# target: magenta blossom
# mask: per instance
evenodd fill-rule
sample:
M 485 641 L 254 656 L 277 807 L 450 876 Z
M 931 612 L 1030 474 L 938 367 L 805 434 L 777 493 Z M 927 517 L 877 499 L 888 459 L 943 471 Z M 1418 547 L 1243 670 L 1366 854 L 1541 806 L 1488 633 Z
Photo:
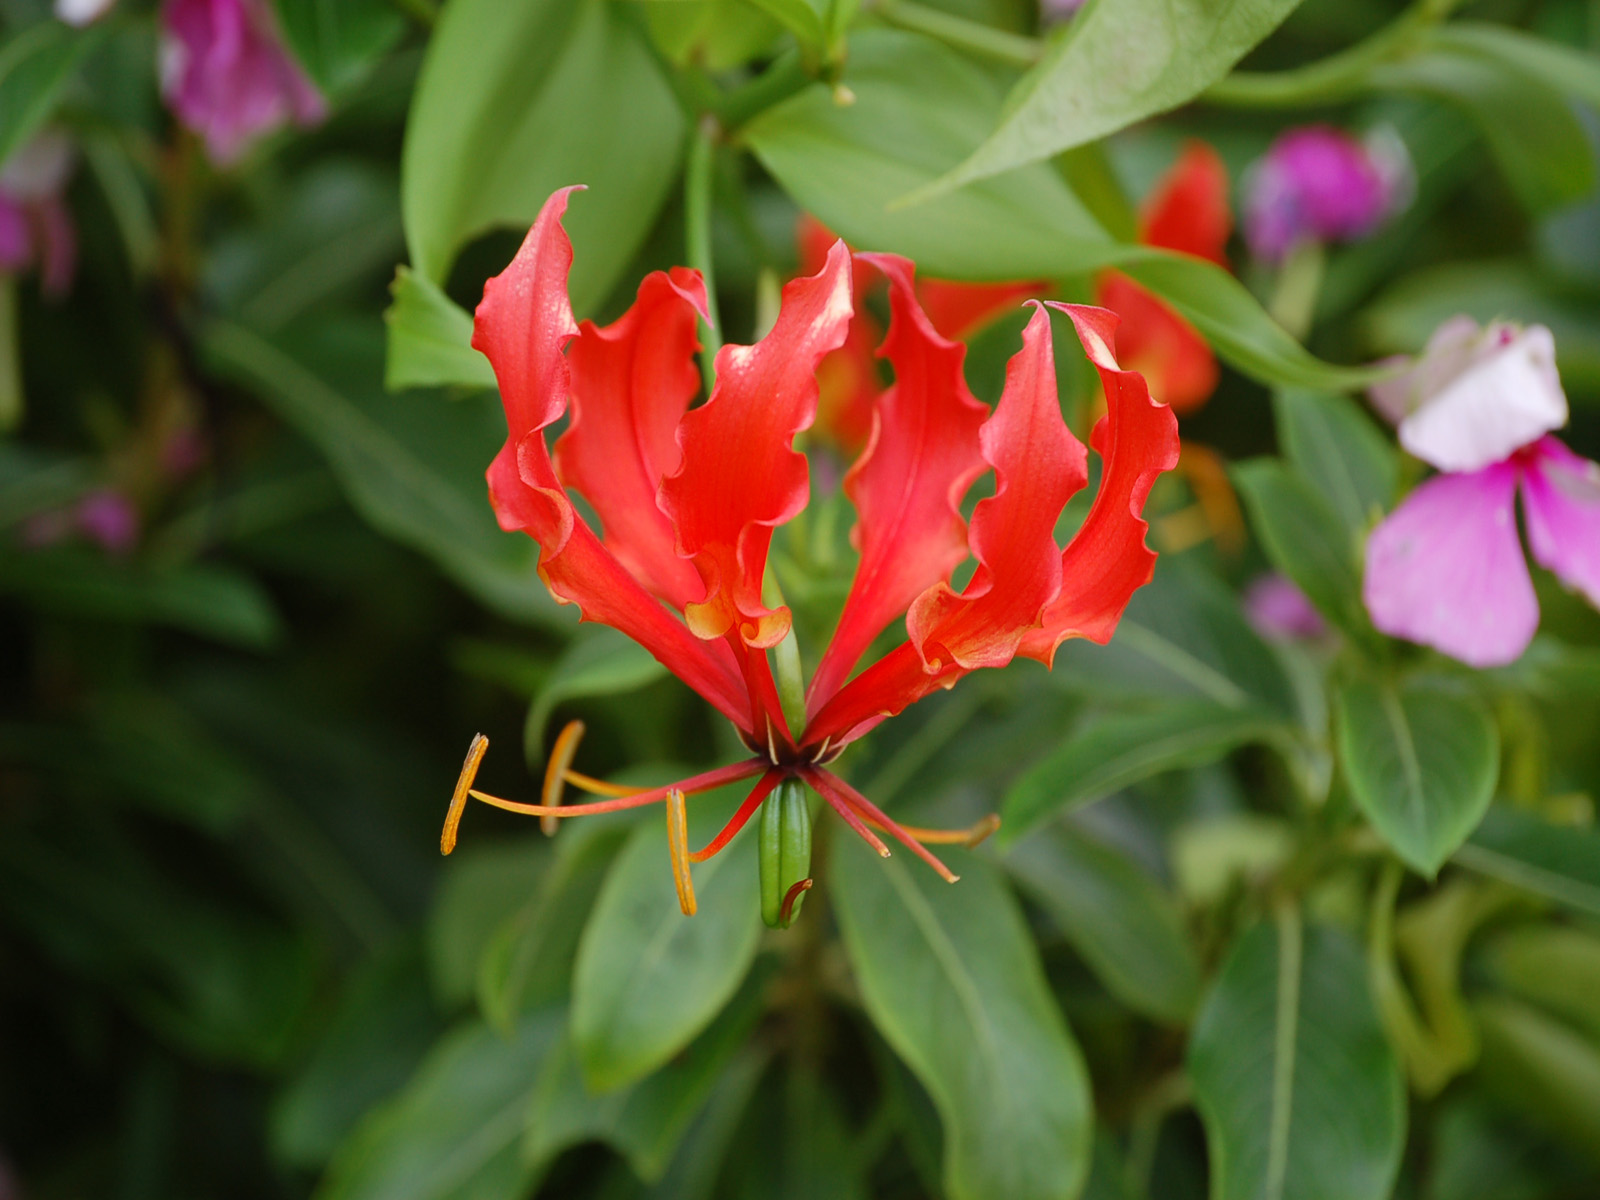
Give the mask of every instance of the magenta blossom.
M 255 138 L 291 120 L 306 126 L 325 116 L 324 100 L 279 38 L 266 0 L 167 0 L 162 15 L 161 69 L 163 94 L 176 115 L 204 138 L 209 156 L 220 165 L 235 162 Z
M 1403 146 L 1391 134 L 1360 141 L 1332 127 L 1319 125 L 1293 129 L 1281 135 L 1248 173 L 1244 181 L 1244 230 L 1249 247 L 1258 259 L 1279 262 L 1300 242 L 1353 241 L 1373 233 L 1402 203 L 1410 170 Z
M 1445 471 L 1422 484 L 1374 530 L 1367 544 L 1364 598 L 1374 624 L 1384 633 L 1422 643 L 1475 667 L 1503 665 L 1519 657 L 1537 630 L 1540 613 L 1517 529 L 1515 499 L 1520 487 L 1528 547 L 1535 561 L 1600 608 L 1600 466 L 1575 454 L 1547 432 L 1566 422 L 1566 401 L 1555 372 L 1549 330 L 1497 324 L 1482 332 L 1469 319 L 1457 317 L 1440 328 L 1413 370 L 1372 390 L 1374 405 L 1399 424 L 1406 449 Z
M 1319 637 L 1326 632 L 1326 623 L 1302 590 L 1286 577 L 1274 571 L 1258 576 L 1246 589 L 1243 600 L 1246 617 L 1258 633 L 1268 637 L 1286 639 L 1311 639 Z
M 9 158 L 0 171 L 0 274 L 17 274 L 37 265 L 45 294 L 57 297 L 65 292 L 71 280 L 76 260 L 76 237 L 71 217 L 62 195 L 74 165 L 74 153 L 69 141 L 55 130 L 42 131 Z

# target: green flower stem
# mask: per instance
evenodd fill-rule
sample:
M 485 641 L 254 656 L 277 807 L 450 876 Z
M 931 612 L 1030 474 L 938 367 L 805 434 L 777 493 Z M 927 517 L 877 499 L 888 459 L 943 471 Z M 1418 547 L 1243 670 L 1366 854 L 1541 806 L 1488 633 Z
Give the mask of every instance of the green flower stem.
M 437 21 L 439 13 L 439 6 L 436 0 L 390 0 L 394 7 L 423 26 L 431 28 Z
M 1447 16 L 1460 0 L 1423 0 L 1363 41 L 1330 56 L 1298 68 L 1272 72 L 1236 71 L 1208 87 L 1200 98 L 1218 106 L 1241 108 L 1272 108 L 1317 106 L 1346 100 L 1366 89 L 1373 68 L 1416 51 L 1429 29 Z
M 715 102 L 714 111 L 725 129 L 732 131 L 815 81 L 798 52 L 792 51 L 779 57 L 757 78 L 722 96 Z
M 715 381 L 715 358 L 720 346 L 720 327 L 711 246 L 712 194 L 716 143 L 720 130 L 719 123 L 711 116 L 701 118 L 695 129 L 689 151 L 685 178 L 686 242 L 689 265 L 700 272 L 705 284 L 709 321 L 704 323 L 701 353 L 702 372 L 708 396 Z
M 784 637 L 771 651 L 771 663 L 783 715 L 792 735 L 797 738 L 804 729 L 806 721 L 805 680 L 795 632 L 792 626 Z M 770 563 L 763 579 L 762 600 L 770 608 L 785 606 L 785 600 L 775 572 Z
M 1298 340 L 1303 342 L 1310 331 L 1325 270 L 1326 254 L 1321 241 L 1305 240 L 1295 246 L 1284 261 L 1268 309 L 1275 320 Z
M 12 276 L 0 276 L 0 434 L 11 433 L 22 421 L 24 405 L 20 358 L 20 341 L 17 335 L 16 283 Z
M 875 10 L 878 16 L 891 25 L 930 36 L 959 50 L 1021 68 L 1033 67 L 1043 56 L 1045 44 L 1039 39 L 1010 33 L 909 0 L 881 0 Z

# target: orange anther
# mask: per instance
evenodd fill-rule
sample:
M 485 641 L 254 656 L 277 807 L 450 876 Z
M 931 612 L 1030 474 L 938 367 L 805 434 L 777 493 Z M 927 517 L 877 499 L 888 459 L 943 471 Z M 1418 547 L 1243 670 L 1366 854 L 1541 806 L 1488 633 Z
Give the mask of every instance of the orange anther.
M 685 796 L 681 790 L 674 788 L 668 793 L 666 804 L 669 849 L 674 879 L 681 911 L 687 916 L 693 916 L 697 909 L 690 866 L 688 845 Z
M 454 790 L 440 839 L 440 847 L 442 855 L 449 855 L 455 847 L 459 825 L 471 787 L 488 746 L 488 739 L 479 732 L 472 740 Z

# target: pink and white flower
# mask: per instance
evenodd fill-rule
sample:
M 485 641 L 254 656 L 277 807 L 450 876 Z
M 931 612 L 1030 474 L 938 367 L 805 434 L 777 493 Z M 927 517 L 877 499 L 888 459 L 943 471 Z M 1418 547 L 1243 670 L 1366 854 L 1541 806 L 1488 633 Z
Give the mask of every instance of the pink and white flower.
M 17 274 L 37 266 L 43 291 L 50 296 L 61 296 L 69 286 L 76 262 L 76 233 L 63 193 L 76 161 L 72 145 L 63 134 L 47 128 L 11 156 L 0 169 L 0 274 Z
M 280 40 L 269 5 L 262 0 L 167 0 L 162 12 L 161 76 L 163 97 L 182 122 L 203 136 L 209 156 L 220 165 L 235 162 L 256 138 L 290 121 L 307 126 L 323 119 L 327 109 L 321 95 Z
M 1563 582 L 1600 608 L 1600 465 L 1580 457 L 1548 433 L 1566 422 L 1567 406 L 1554 365 L 1553 339 L 1543 326 L 1521 330 L 1499 322 L 1482 331 L 1470 318 L 1457 317 L 1441 326 L 1413 368 L 1371 389 L 1373 405 L 1398 424 L 1401 445 L 1443 472 L 1422 484 L 1374 530 L 1367 544 L 1364 600 L 1376 627 L 1384 633 L 1424 644 L 1475 667 L 1502 665 L 1520 657 L 1538 628 L 1539 608 L 1518 532 L 1515 501 L 1520 490 L 1529 553 Z

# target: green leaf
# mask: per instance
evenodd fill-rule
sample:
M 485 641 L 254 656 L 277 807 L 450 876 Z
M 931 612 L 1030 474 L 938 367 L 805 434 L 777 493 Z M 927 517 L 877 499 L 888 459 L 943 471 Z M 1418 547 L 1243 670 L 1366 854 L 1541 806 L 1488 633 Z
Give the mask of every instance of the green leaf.
M 1390 507 L 1397 485 L 1397 458 L 1394 450 L 1371 419 L 1349 398 L 1297 389 L 1281 389 L 1273 395 L 1273 411 L 1283 451 L 1305 480 L 1313 485 L 1354 536 L 1363 536 L 1372 522 Z
M 1525 1004 L 1498 996 L 1478 1000 L 1472 1007 L 1481 1042 L 1480 1073 L 1485 1092 L 1564 1137 L 1569 1145 L 1595 1160 L 1600 1145 L 1600 1053 L 1592 1041 L 1562 1023 Z
M 938 180 L 907 199 L 911 204 L 1095 141 L 1146 118 L 1185 104 L 1226 73 L 1295 9 L 1300 0 L 1119 0 L 1087 6 L 1008 96 L 1004 114 L 980 146 Z
M 1386 1200 L 1395 1183 L 1405 1139 L 1406 1099 L 1399 1064 L 1381 1029 L 1368 991 L 1362 951 L 1345 935 L 1331 928 L 1303 927 L 1295 915 L 1248 930 L 1235 945 L 1203 1006 L 1189 1046 L 1188 1067 L 1210 1150 L 1212 1200 Z
M 1022 915 L 995 870 L 973 856 L 959 855 L 960 881 L 952 886 L 906 855 L 883 860 L 855 837 L 835 840 L 827 873 L 842 932 L 866 1010 L 879 1031 L 929 1091 L 944 1125 L 944 1181 L 950 1200 L 1072 1200 L 1088 1173 L 1093 1125 L 1088 1081 L 1080 1054 L 1051 995 Z
M 382 346 L 378 329 L 363 320 L 325 320 L 294 326 L 268 339 L 235 324 L 219 322 L 208 326 L 201 345 L 214 370 L 252 391 L 319 449 L 328 460 L 353 506 L 378 530 L 428 555 L 450 576 L 504 616 L 544 624 L 557 623 L 556 606 L 536 573 L 537 548 L 530 538 L 501 531 L 490 508 L 483 474 L 505 435 L 499 398 L 488 394 L 445 406 L 430 397 L 384 395 L 379 384 Z
M 818 4 L 816 0 L 746 0 L 752 5 L 769 15 L 795 36 L 801 45 L 813 51 L 819 51 L 824 48 L 828 39 L 828 32 L 825 26 L 827 3 Z
M 1173 1025 L 1186 1022 L 1197 1005 L 1201 969 L 1174 899 L 1143 869 L 1114 847 L 1066 825 L 1034 832 L 1011 849 L 1003 863 L 1027 894 L 1048 914 L 1112 994 L 1136 1012 Z
M 890 207 L 897 196 L 928 181 L 969 151 L 1000 113 L 1000 98 L 990 75 L 929 39 L 907 33 L 867 30 L 854 35 L 844 78 L 857 100 L 841 108 L 826 87 L 814 86 L 761 114 L 744 129 L 744 137 L 765 166 L 796 202 L 860 249 L 906 254 L 925 274 L 958 279 L 1066 278 L 1115 265 L 1158 293 L 1198 328 L 1230 363 L 1266 381 L 1336 389 L 1361 384 L 1371 371 L 1329 366 L 1313 357 L 1271 319 L 1239 281 L 1213 263 L 1110 239 L 1059 176 L 1041 165 L 1026 166 L 909 208 Z
M 569 829 L 556 843 L 555 861 L 542 872 L 535 893 L 501 924 L 479 958 L 476 983 L 478 1004 L 490 1026 L 506 1033 L 521 1015 L 567 996 L 571 985 L 571 972 L 579 938 L 626 828 L 597 827 L 597 823 L 583 822 L 580 829 Z
M 1550 85 L 1542 74 L 1531 72 L 1479 44 L 1446 41 L 1401 61 L 1378 66 L 1372 77 L 1376 86 L 1417 92 L 1442 99 L 1463 109 L 1479 126 L 1506 179 L 1525 207 L 1535 214 L 1546 213 L 1585 196 L 1596 186 L 1595 157 L 1584 128 L 1561 91 Z
M 642 1194 L 640 1200 L 711 1200 L 742 1121 L 747 1117 L 750 1101 L 767 1063 L 767 1055 L 759 1048 L 746 1046 L 723 1071 L 712 1094 L 682 1138 L 670 1164 L 658 1180 Z
M 1232 709 L 1199 700 L 1176 702 L 1152 712 L 1114 713 L 1094 718 L 1026 772 L 1010 787 L 1003 804 L 1002 842 L 1010 843 L 1041 823 L 1081 805 L 1163 771 L 1204 765 L 1247 743 L 1269 739 L 1285 729 L 1285 721 L 1254 708 Z
M 0 553 L 0 592 L 19 596 L 32 605 L 54 612 L 120 623 L 157 625 L 180 629 L 238 646 L 262 649 L 275 645 L 283 635 L 280 620 L 266 592 L 249 576 L 225 567 L 194 563 L 168 567 L 114 561 L 101 554 L 72 546 L 26 553 Z
M 799 204 L 853 244 L 867 250 L 891 250 L 912 257 L 924 273 L 953 278 L 1029 278 L 1086 271 L 1112 252 L 1113 244 L 1063 181 L 1045 167 L 1031 167 L 914 209 L 890 211 L 889 202 L 904 189 L 930 178 L 977 140 L 999 108 L 1000 96 L 990 75 L 932 40 L 906 33 L 866 29 L 852 38 L 844 79 L 857 99 L 841 108 L 825 86 L 813 86 L 761 114 L 746 126 L 743 135 L 764 165 Z
M 1232 474 L 1247 510 L 1252 526 L 1269 560 L 1298 586 L 1326 618 L 1358 637 L 1370 636 L 1370 627 L 1361 599 L 1361 577 L 1355 550 L 1333 508 L 1310 484 L 1277 459 L 1259 458 L 1234 465 Z
M 54 20 L 42 20 L 13 35 L 0 50 L 0 166 L 14 153 L 49 119 L 73 73 L 104 35 L 100 27 L 80 31 Z
M 589 1092 L 578 1064 L 578 1049 L 570 1037 L 564 1039 L 542 1072 L 529 1111 L 523 1152 L 526 1162 L 548 1164 L 562 1149 L 590 1140 L 602 1140 L 626 1156 L 635 1173 L 648 1183 L 661 1179 L 693 1119 L 700 1113 L 721 1077 L 744 1049 L 762 1012 L 770 972 L 755 971 L 715 1022 L 660 1070 L 623 1089 L 600 1094 Z
M 390 50 L 405 32 L 406 22 L 400 8 L 389 0 L 274 0 L 285 38 L 308 73 L 322 90 L 333 95 L 345 91 L 363 79 L 381 56 Z
M 572 303 L 581 316 L 602 301 L 654 222 L 680 164 L 685 132 L 684 117 L 633 21 L 607 0 L 532 0 L 507 7 L 501 0 L 451 0 L 433 32 L 412 104 L 402 159 L 402 210 L 412 266 L 419 275 L 442 285 L 460 247 L 484 230 L 528 227 L 552 192 L 570 184 L 587 184 L 593 190 L 573 203 L 565 224 L 576 250 L 571 281 Z
M 672 62 L 684 66 L 694 64 L 712 71 L 723 71 L 767 56 L 783 33 L 782 25 L 747 0 L 661 0 L 643 5 L 652 41 Z
M 517 1200 L 531 1194 L 535 1173 L 518 1152 L 529 1100 L 539 1069 L 557 1043 L 562 1025 L 560 1013 L 548 1011 L 525 1018 L 511 1039 L 503 1039 L 478 1023 L 466 1025 L 440 1042 L 400 1096 L 369 1115 L 339 1150 L 314 1200 Z
M 422 386 L 459 385 L 472 388 L 495 388 L 496 378 L 487 357 L 472 347 L 473 317 L 455 304 L 440 287 L 403 265 L 398 267 L 391 289 L 392 303 L 384 314 L 389 330 L 384 384 L 391 390 Z
M 1527 924 L 1493 934 L 1478 959 L 1489 977 L 1499 988 L 1527 1000 L 1586 1031 L 1591 1037 L 1600 1039 L 1600 938 L 1583 929 L 1552 924 Z
M 1476 53 L 1515 68 L 1523 75 L 1534 77 L 1593 108 L 1600 109 L 1600 56 L 1504 25 L 1472 21 L 1452 21 L 1435 29 L 1429 40 L 1434 45 L 1458 53 Z
M 437 1024 L 422 965 L 413 945 L 407 944 L 359 965 L 348 977 L 326 1029 L 321 1032 L 306 1062 L 273 1102 L 268 1133 L 276 1158 L 306 1168 L 322 1166 L 366 1110 L 404 1086 L 436 1037 Z
M 708 1025 L 738 988 L 753 961 L 760 930 L 753 833 L 747 829 L 719 854 L 693 869 L 698 911 L 692 918 L 680 913 L 673 882 L 665 823 L 658 809 L 635 830 L 611 868 L 580 940 L 573 982 L 572 1033 L 584 1079 L 594 1091 L 610 1091 L 632 1083 L 659 1068 Z M 689 799 L 689 841 L 694 847 L 707 843 L 733 811 L 745 788 L 736 795 L 725 789 Z
M 667 670 L 647 651 L 624 635 L 608 628 L 598 628 L 576 638 L 555 663 L 540 690 L 533 698 L 524 726 L 524 752 L 529 764 L 543 763 L 545 726 L 556 707 L 571 700 L 622 694 L 636 690 L 668 674 Z
M 1499 745 L 1494 722 L 1476 699 L 1450 684 L 1415 678 L 1393 685 L 1358 678 L 1340 685 L 1335 696 L 1340 763 L 1356 801 L 1381 836 L 1411 866 L 1430 877 L 1462 845 L 1486 812 L 1498 777 Z
M 1543 896 L 1578 911 L 1600 916 L 1600 834 L 1592 829 L 1553 825 L 1528 812 L 1502 806 L 1491 808 L 1468 842 L 1455 852 L 1455 861 L 1478 872 Z
M 1136 592 L 1111 641 L 1103 647 L 1079 638 L 1064 644 L 1058 652 L 1051 678 L 1069 689 L 1100 698 L 1119 694 L 1163 701 L 1185 696 L 1203 697 L 1231 710 L 1257 706 L 1292 718 L 1298 711 L 1294 688 L 1276 654 L 1250 626 L 1241 613 L 1237 596 L 1212 573 L 1184 559 L 1163 557 L 1150 583 Z
M 548 839 L 534 834 L 513 841 L 462 846 L 445 863 L 427 928 L 429 971 L 435 994 L 444 1005 L 457 1006 L 474 996 L 481 960 L 500 926 L 523 907 L 544 886 L 553 851 Z

